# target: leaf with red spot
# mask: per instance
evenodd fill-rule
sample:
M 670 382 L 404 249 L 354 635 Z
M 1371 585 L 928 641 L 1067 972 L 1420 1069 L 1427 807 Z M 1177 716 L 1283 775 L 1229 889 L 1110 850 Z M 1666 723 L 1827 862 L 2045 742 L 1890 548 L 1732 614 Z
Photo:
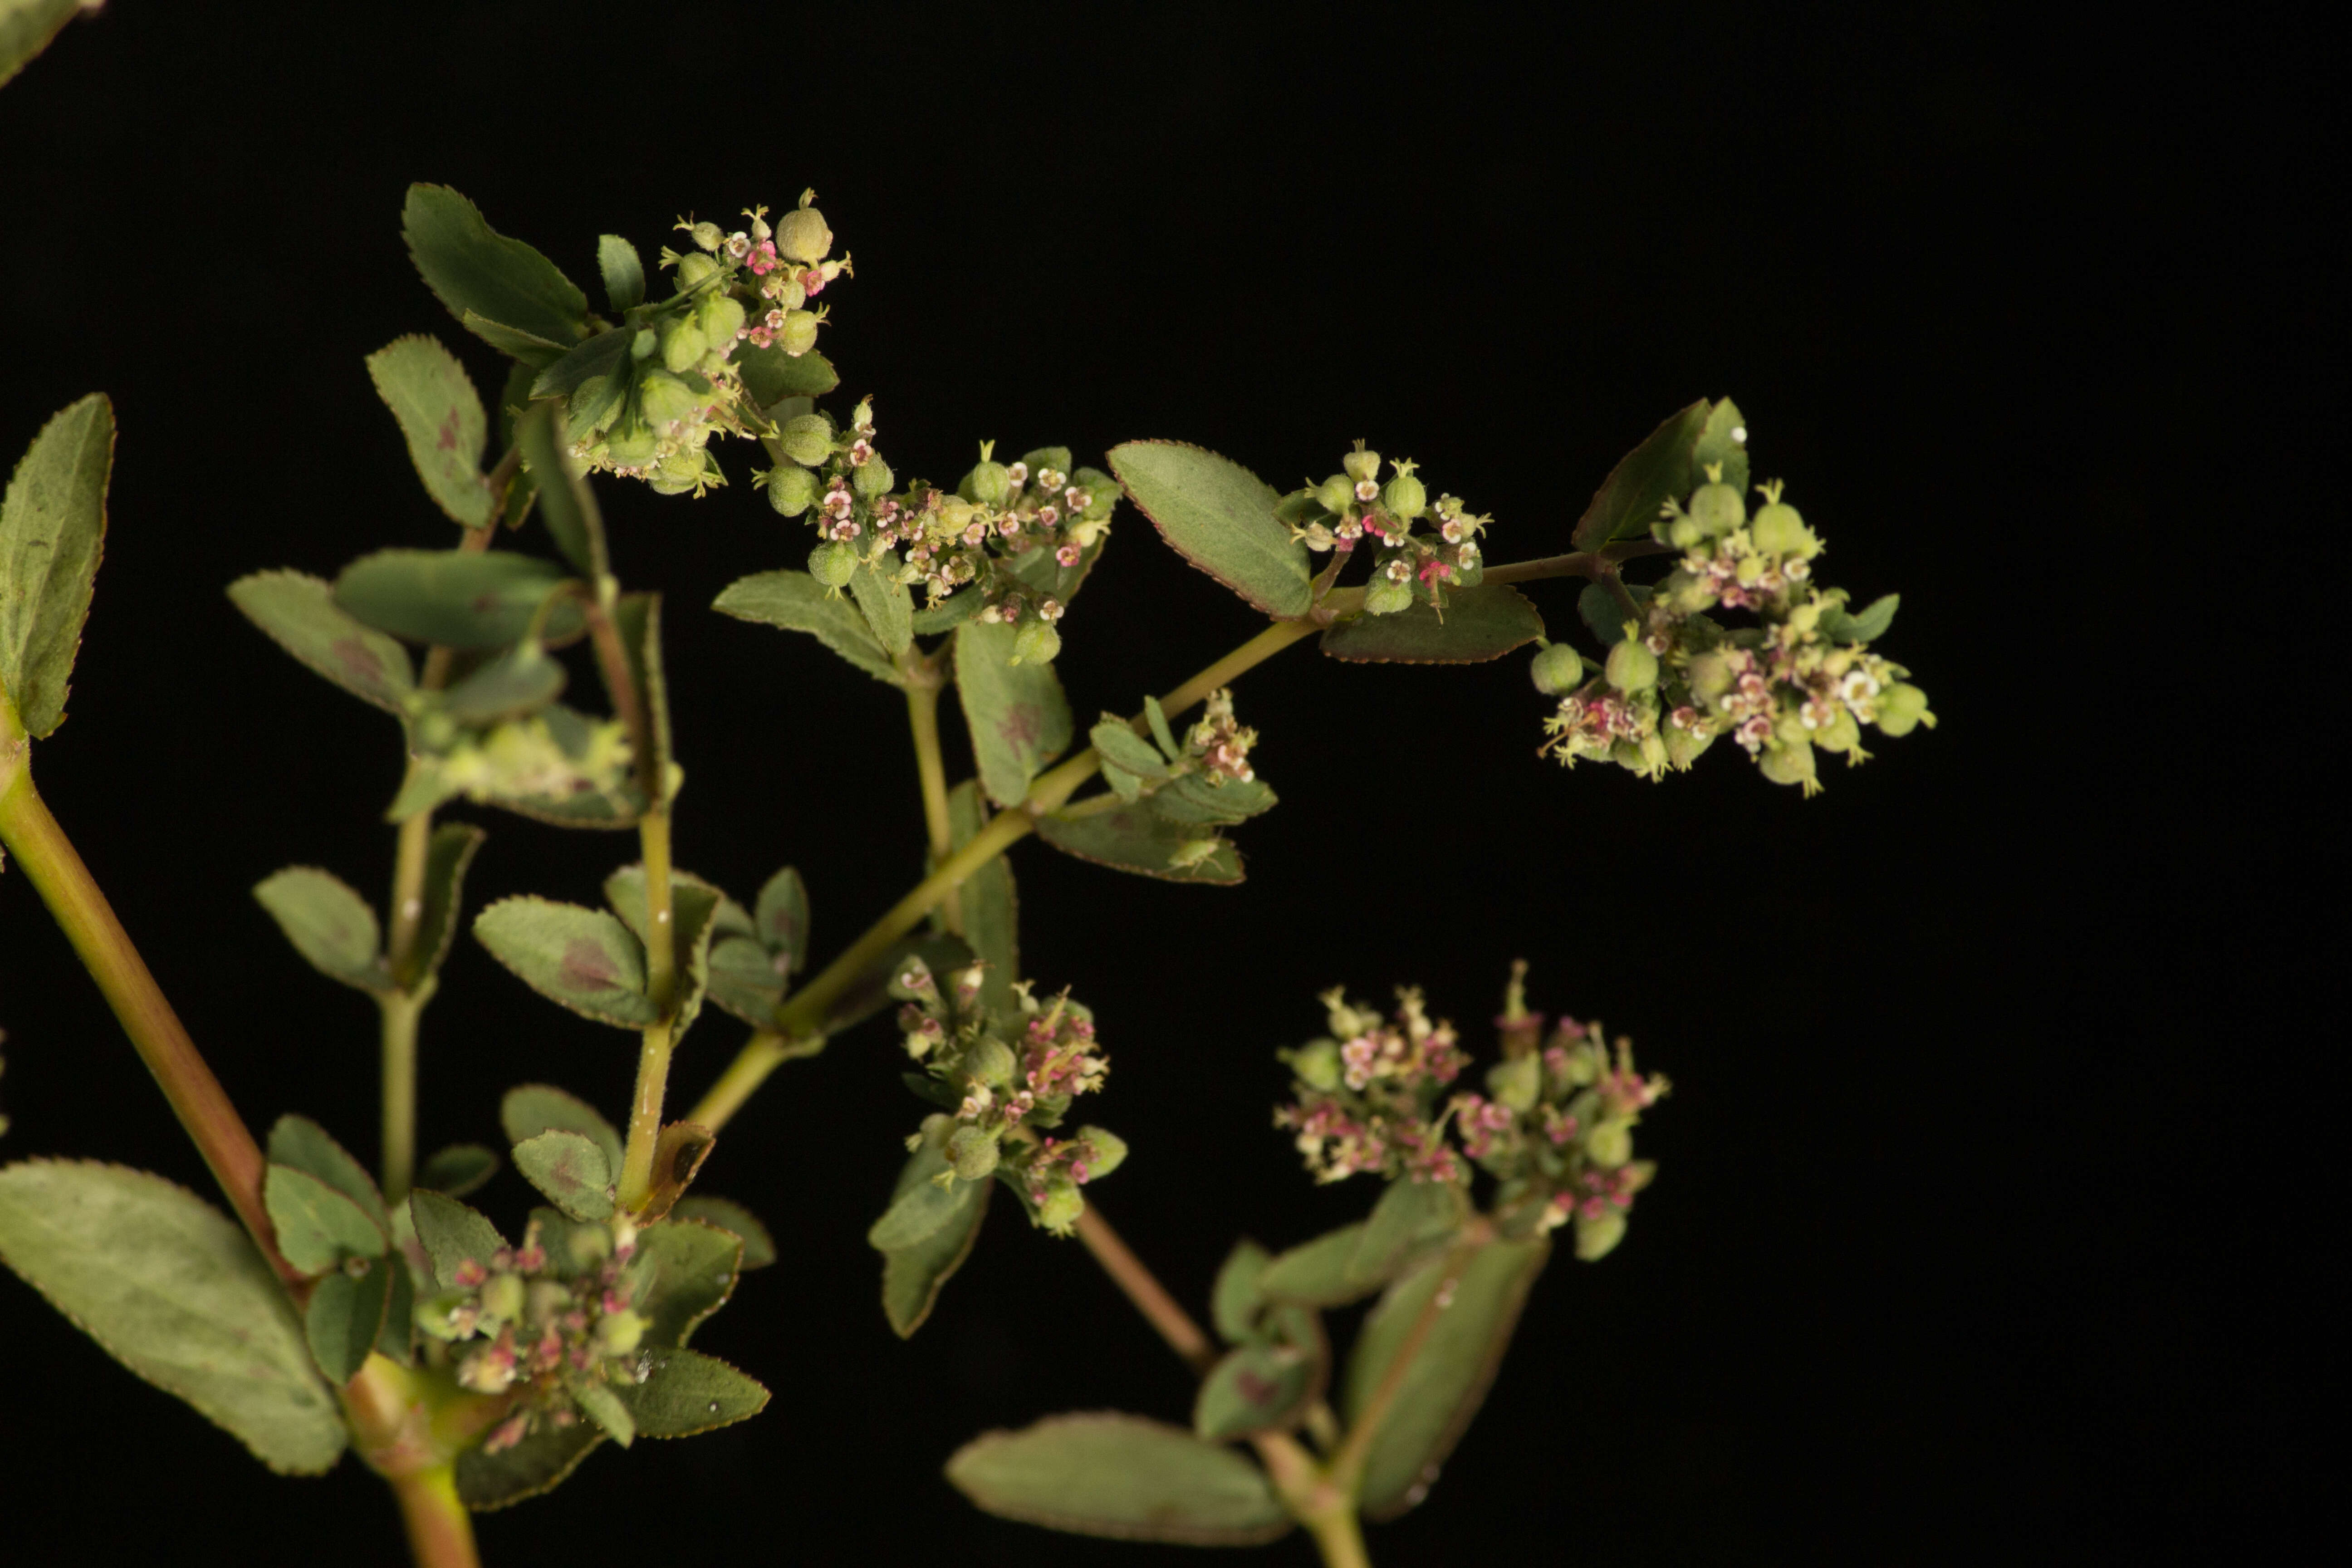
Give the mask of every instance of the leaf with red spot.
M 1006 624 L 970 621 L 956 628 L 955 676 L 982 787 L 998 805 L 1010 806 L 1023 801 L 1038 773 L 1070 744 L 1074 730 L 1071 710 L 1051 664 L 1011 662 L 1015 628 Z
M 609 913 L 532 897 L 515 897 L 489 906 L 475 920 L 474 933 L 497 959 L 539 993 L 586 1017 L 619 1027 L 642 1028 L 656 1020 L 658 1011 L 646 994 L 643 945 L 623 922 Z
M 482 528 L 493 522 L 493 497 L 481 468 L 488 426 L 479 396 L 456 357 L 435 338 L 412 333 L 367 356 L 367 367 L 379 394 L 399 423 L 415 469 L 430 497 L 452 520 L 469 528 Z
M 314 672 L 375 706 L 398 713 L 415 683 L 409 654 L 394 637 L 369 627 L 334 604 L 332 586 L 319 578 L 290 571 L 271 571 L 247 575 L 227 590 L 235 605 L 275 642 Z

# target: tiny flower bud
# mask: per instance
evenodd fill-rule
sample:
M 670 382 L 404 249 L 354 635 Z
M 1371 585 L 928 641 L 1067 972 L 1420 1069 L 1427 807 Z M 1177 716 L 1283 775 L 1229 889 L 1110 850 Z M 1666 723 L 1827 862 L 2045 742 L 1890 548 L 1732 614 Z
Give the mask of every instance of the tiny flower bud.
M 1655 686 L 1658 674 L 1658 658 L 1639 640 L 1630 637 L 1622 639 L 1611 648 L 1606 664 L 1606 674 L 1611 685 L 1620 690 L 1631 693 L 1650 689 Z
M 768 499 L 777 513 L 788 517 L 796 517 L 805 512 L 815 501 L 819 494 L 819 483 L 816 476 L 805 468 L 785 463 L 770 473 L 765 488 Z
M 945 1155 L 959 1179 L 970 1182 L 984 1181 L 995 1172 L 1001 1158 L 999 1140 L 994 1132 L 975 1125 L 967 1125 L 958 1129 L 949 1140 Z
M 1536 689 L 1547 696 L 1561 696 L 1584 684 L 1584 662 L 1577 650 L 1562 643 L 1554 643 L 1538 651 L 1532 663 L 1530 673 Z

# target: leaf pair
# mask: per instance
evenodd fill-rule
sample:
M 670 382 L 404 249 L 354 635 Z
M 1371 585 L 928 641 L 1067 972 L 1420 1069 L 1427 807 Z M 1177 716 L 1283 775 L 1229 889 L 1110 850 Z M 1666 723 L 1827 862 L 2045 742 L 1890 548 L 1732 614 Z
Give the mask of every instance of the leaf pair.
M 1213 1318 L 1220 1334 L 1234 1346 L 1204 1377 L 1195 1403 L 1193 1425 L 1198 1436 L 1219 1441 L 1292 1427 L 1324 1390 L 1329 1369 L 1328 1345 L 1317 1313 L 1304 1307 L 1269 1304 L 1256 1290 L 1256 1278 L 1270 1259 L 1264 1248 L 1247 1240 L 1238 1244 L 1221 1269 L 1213 1293 Z
M 632 866 L 608 878 L 604 892 L 615 914 L 529 896 L 509 898 L 487 908 L 476 919 L 473 931 L 493 956 L 541 994 L 587 1018 L 620 1028 L 643 1029 L 661 1021 L 666 1011 L 647 992 L 647 905 L 643 868 Z M 751 918 L 713 886 L 682 871 L 672 875 L 670 939 L 676 942 L 677 990 L 667 1012 L 681 1035 L 698 1013 L 709 975 L 711 940 L 721 923 L 734 935 L 751 931 Z
M 1038 823 L 1039 837 L 1063 852 L 1098 864 L 1169 880 L 1233 885 L 1244 879 L 1240 856 L 1218 830 L 1271 809 L 1277 797 L 1264 783 L 1234 780 L 1213 781 L 1188 765 L 1156 699 L 1146 697 L 1147 720 L 1153 740 L 1137 734 L 1129 721 L 1107 713 L 1088 734 L 1107 782 L 1126 805 L 1106 811 L 1089 808 L 1082 814 L 1045 816 Z
M 365 1169 L 313 1121 L 291 1115 L 281 1118 L 269 1133 L 263 1198 L 281 1256 L 313 1281 L 303 1312 L 305 1334 L 316 1363 L 331 1384 L 349 1382 L 373 1351 L 405 1365 L 412 1360 L 414 1283 L 383 1199 Z
M 384 952 L 377 914 L 357 892 L 330 873 L 315 868 L 293 867 L 278 871 L 254 888 L 254 894 L 303 958 L 327 977 L 382 997 L 399 990 L 415 994 L 432 984 L 453 941 L 465 873 L 486 835 L 478 826 L 446 822 L 435 828 L 427 846 L 421 913 L 413 944 L 396 972 L 392 956 Z
M 730 900 L 723 903 L 714 923 L 714 940 L 710 950 L 709 990 L 710 1000 L 735 1017 L 758 1028 L 770 1025 L 788 986 L 790 976 L 806 966 L 810 913 L 806 887 L 796 869 L 786 866 L 763 885 L 751 915 L 739 920 L 741 910 Z

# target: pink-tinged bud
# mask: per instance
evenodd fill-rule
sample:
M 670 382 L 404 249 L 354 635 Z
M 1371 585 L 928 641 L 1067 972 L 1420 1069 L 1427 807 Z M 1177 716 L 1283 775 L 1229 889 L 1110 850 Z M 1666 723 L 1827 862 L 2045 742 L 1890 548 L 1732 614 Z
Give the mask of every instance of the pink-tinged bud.
M 488 1278 L 488 1273 L 481 1263 L 472 1258 L 465 1258 L 457 1265 L 452 1275 L 452 1284 L 463 1289 L 479 1288 Z

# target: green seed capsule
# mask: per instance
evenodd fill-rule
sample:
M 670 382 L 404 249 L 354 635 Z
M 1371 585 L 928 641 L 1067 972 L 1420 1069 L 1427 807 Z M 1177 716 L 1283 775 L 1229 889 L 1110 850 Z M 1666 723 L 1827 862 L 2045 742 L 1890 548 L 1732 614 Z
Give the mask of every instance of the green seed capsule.
M 856 493 L 863 497 L 872 498 L 887 495 L 892 488 L 895 477 L 889 466 L 877 453 L 869 457 L 866 462 L 853 470 L 852 485 Z
M 1382 575 L 1373 579 L 1365 589 L 1364 607 L 1367 614 L 1377 616 L 1404 611 L 1412 603 L 1412 593 L 1409 583 L 1392 581 Z
M 1050 663 L 1060 651 L 1061 638 L 1054 626 L 1041 620 L 1033 620 L 1022 626 L 1015 637 L 1009 663 L 1044 665 Z
M 1717 699 L 1730 689 L 1736 678 L 1730 657 L 1720 651 L 1710 651 L 1696 657 L 1690 663 L 1687 673 L 1688 684 L 1695 694 L 1705 699 Z
M 1781 502 L 1772 502 L 1759 510 L 1749 528 L 1756 549 L 1774 555 L 1795 555 L 1808 560 L 1819 552 L 1820 543 L 1795 508 Z
M 1088 1147 L 1087 1163 L 1089 1180 L 1099 1179 L 1116 1171 L 1127 1157 L 1128 1146 L 1124 1140 L 1104 1129 L 1089 1125 L 1080 1129 L 1078 1136 Z
M 983 1181 L 993 1173 L 1000 1161 L 1000 1145 L 995 1134 L 976 1126 L 964 1126 L 957 1130 L 949 1140 L 946 1155 L 958 1178 L 971 1182 Z
M 819 324 L 815 313 L 802 310 L 793 310 L 786 313 L 775 339 L 776 344 L 787 356 L 799 357 L 813 349 L 817 340 Z
M 1349 478 L 1352 491 L 1352 484 L 1376 479 L 1382 460 L 1379 452 L 1360 449 L 1343 457 L 1343 467 Z
M 1425 488 L 1416 476 L 1409 472 L 1400 472 L 1390 479 L 1381 493 L 1382 504 L 1397 518 L 1408 521 L 1417 519 L 1425 511 L 1427 503 Z
M 650 329 L 640 329 L 632 339 L 630 352 L 634 360 L 643 361 L 650 357 L 658 346 L 658 335 Z
M 780 434 L 779 444 L 786 456 L 804 468 L 814 468 L 826 462 L 835 452 L 835 435 L 830 420 L 822 415 L 809 414 L 797 416 L 786 422 Z
M 691 238 L 699 249 L 708 252 L 715 252 L 724 241 L 724 232 L 716 224 L 705 221 L 694 224 L 689 231 Z
M 525 1300 L 524 1282 L 517 1274 L 502 1273 L 492 1277 L 481 1287 L 479 1300 L 483 1319 L 500 1323 L 513 1321 L 522 1313 Z
M 1794 742 L 1769 742 L 1759 756 L 1759 771 L 1775 784 L 1810 785 L 1816 781 L 1816 761 L 1812 747 L 1801 741 Z
M 1589 1218 L 1580 1215 L 1574 1222 L 1576 1256 L 1582 1261 L 1596 1261 L 1612 1250 L 1622 1242 L 1627 1229 L 1627 1220 L 1623 1213 L 1612 1207 L 1605 1209 L 1598 1217 Z
M 846 543 L 828 542 L 821 543 L 813 549 L 808 559 L 808 568 L 812 575 L 824 586 L 830 590 L 839 590 L 848 584 L 858 564 L 855 553 Z
M 734 343 L 746 321 L 744 307 L 732 297 L 723 294 L 714 294 L 705 299 L 698 311 L 698 324 L 708 344 L 714 349 L 723 350 Z
M 1927 706 L 1927 697 L 1922 689 L 1906 682 L 1895 682 L 1885 687 L 1877 694 L 1875 723 L 1882 732 L 1891 737 L 1900 737 L 1907 734 L 1921 722 L 1934 728 L 1935 720 Z
M 1738 489 L 1727 483 L 1714 482 L 1701 486 L 1694 496 L 1688 509 L 1689 517 L 1696 523 L 1706 537 L 1719 537 L 1739 527 L 1746 520 L 1745 503 Z
M 962 1065 L 965 1072 L 974 1079 L 993 1089 L 1002 1089 L 1011 1085 L 1019 1066 L 1013 1049 L 1000 1038 L 992 1035 L 982 1037 L 968 1052 Z
M 803 468 L 786 463 L 771 471 L 765 489 L 770 503 L 780 515 L 795 518 L 805 512 L 816 500 L 821 491 L 817 477 Z
M 992 509 L 1003 509 L 1010 499 L 1012 483 L 1007 466 L 984 458 L 966 475 L 960 488 L 960 492 L 965 500 Z
M 1490 1068 L 1486 1079 L 1488 1093 L 1495 1100 L 1517 1112 L 1528 1111 L 1536 1104 L 1541 1087 L 1542 1064 L 1538 1057 L 1531 1054 L 1501 1062 Z
M 639 388 L 639 407 L 648 424 L 657 430 L 695 418 L 703 405 L 703 397 L 676 375 L 656 371 L 645 376 Z
M 1311 1089 L 1326 1092 L 1336 1089 L 1341 1080 L 1342 1065 L 1338 1042 L 1325 1037 L 1284 1054 L 1284 1058 L 1300 1082 Z
M 1686 770 L 1712 744 L 1713 737 L 1696 731 L 1668 725 L 1662 732 L 1669 765 L 1677 771 Z
M 1658 658 L 1644 644 L 1633 637 L 1624 637 L 1610 649 L 1605 668 L 1607 677 L 1612 686 L 1622 691 L 1632 693 L 1651 689 L 1657 684 Z
M 652 459 L 656 449 L 656 438 L 651 430 L 642 424 L 624 429 L 610 436 L 607 442 L 608 459 L 617 468 L 634 469 L 642 467 Z
M 1085 1200 L 1076 1184 L 1066 1176 L 1057 1175 L 1050 1179 L 1037 1210 L 1038 1224 L 1055 1234 L 1064 1234 L 1069 1231 L 1085 1211 Z
M 598 1321 L 594 1336 L 598 1349 L 609 1357 L 626 1357 L 636 1351 L 651 1321 L 632 1310 L 608 1314 Z
M 1334 475 L 1325 480 L 1314 492 L 1317 500 L 1326 510 L 1336 515 L 1344 513 L 1354 499 L 1353 481 L 1344 475 Z
M 1822 751 L 1842 754 L 1853 752 L 1859 747 L 1861 740 L 1859 727 L 1853 714 L 1841 703 L 1829 724 L 1815 731 L 1811 738 L 1811 744 Z
M 1623 1121 L 1605 1121 L 1589 1130 L 1584 1142 L 1584 1152 L 1589 1162 L 1603 1168 L 1613 1169 L 1628 1163 L 1632 1157 L 1632 1141 L 1630 1126 Z
M 698 326 L 691 321 L 681 319 L 670 322 L 661 335 L 660 349 L 663 366 L 675 373 L 689 370 L 698 363 L 709 348 L 709 342 Z
M 803 206 L 786 214 L 775 227 L 773 237 L 778 252 L 788 258 L 812 266 L 824 260 L 832 247 L 834 237 L 821 213 L 813 206 Z
M 1580 687 L 1585 681 L 1584 662 L 1577 650 L 1564 644 L 1555 643 L 1537 652 L 1529 672 L 1538 691 L 1549 696 L 1563 695 Z
M 718 272 L 718 265 L 710 257 L 698 254 L 688 254 L 681 258 L 677 267 L 677 282 L 681 292 L 709 279 Z

